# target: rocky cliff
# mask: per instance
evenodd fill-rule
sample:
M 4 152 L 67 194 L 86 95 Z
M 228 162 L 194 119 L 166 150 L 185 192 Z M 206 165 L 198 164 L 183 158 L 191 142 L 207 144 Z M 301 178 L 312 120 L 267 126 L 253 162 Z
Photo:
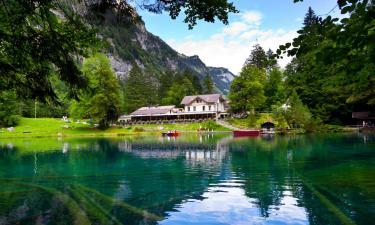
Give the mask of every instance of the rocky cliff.
M 134 63 L 138 64 L 140 68 L 157 82 L 160 74 L 168 71 L 183 72 L 187 70 L 196 75 L 201 79 L 208 74 L 211 76 L 218 91 L 227 94 L 229 89 L 230 82 L 233 80 L 234 76 L 228 69 L 223 68 L 207 67 L 198 56 L 187 56 L 179 53 L 173 49 L 163 40 L 147 31 L 141 17 L 136 23 L 124 22 L 119 22 L 117 17 L 112 13 L 106 13 L 102 18 L 90 21 L 98 29 L 99 37 L 105 40 L 107 52 L 112 62 L 113 67 L 120 81 L 125 81 Z

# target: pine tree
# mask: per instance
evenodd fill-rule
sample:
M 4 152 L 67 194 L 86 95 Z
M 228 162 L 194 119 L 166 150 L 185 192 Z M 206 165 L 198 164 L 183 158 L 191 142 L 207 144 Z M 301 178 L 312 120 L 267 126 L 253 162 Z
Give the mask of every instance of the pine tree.
M 263 48 L 258 44 L 257 44 L 255 45 L 254 45 L 249 57 L 246 59 L 245 64 L 244 66 L 253 65 L 257 67 L 257 68 L 264 69 L 267 67 L 267 57 L 265 52 Z
M 205 92 L 204 90 L 205 95 L 206 94 L 210 94 L 214 93 L 214 84 L 210 75 L 208 74 L 204 77 L 203 81 L 204 87 Z
M 309 7 L 307 13 L 305 14 L 304 21 L 303 23 L 304 27 L 310 27 L 318 23 L 319 21 L 319 20 L 314 11 L 311 7 Z
M 124 89 L 124 93 L 125 109 L 126 113 L 130 113 L 141 107 L 146 106 L 147 106 L 147 97 L 145 93 L 145 91 L 146 83 L 145 83 L 142 71 L 136 63 L 135 62 L 132 66 L 132 70 L 130 71 L 128 79 L 126 81 Z

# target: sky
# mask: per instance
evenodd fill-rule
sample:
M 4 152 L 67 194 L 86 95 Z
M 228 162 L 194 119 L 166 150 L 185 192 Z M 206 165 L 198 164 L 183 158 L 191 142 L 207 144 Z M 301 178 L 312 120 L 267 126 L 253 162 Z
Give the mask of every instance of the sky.
M 161 38 L 177 51 L 188 56 L 198 55 L 207 66 L 221 67 L 225 67 L 235 74 L 239 73 L 246 59 L 249 55 L 253 46 L 258 43 L 266 50 L 271 49 L 275 51 L 279 45 L 291 42 L 293 38 L 297 36 L 297 30 L 301 28 L 304 16 L 309 6 L 311 6 L 317 15 L 325 17 L 330 11 L 330 15 L 338 16 L 340 12 L 337 6 L 337 0 L 305 0 L 301 3 L 293 3 L 293 0 L 231 0 L 241 13 L 229 15 L 229 25 L 225 25 L 221 22 L 209 23 L 200 20 L 193 30 L 189 30 L 187 24 L 183 23 L 183 14 L 174 21 L 166 13 L 160 14 L 155 14 L 142 10 L 137 10 L 145 22 L 147 30 Z M 284 67 L 291 59 L 286 57 L 278 62 L 281 67 Z

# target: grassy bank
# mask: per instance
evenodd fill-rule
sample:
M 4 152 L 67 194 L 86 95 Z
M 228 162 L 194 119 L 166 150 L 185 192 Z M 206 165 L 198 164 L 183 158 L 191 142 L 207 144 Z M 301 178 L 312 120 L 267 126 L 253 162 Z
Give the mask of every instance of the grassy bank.
M 208 122 L 185 124 L 158 124 L 138 125 L 122 128 L 124 127 L 114 127 L 104 130 L 94 128 L 87 124 L 73 122 L 69 123 L 61 120 L 62 119 L 44 118 L 22 118 L 18 126 L 14 127 L 12 133 L 5 128 L 0 128 L 0 138 L 25 137 L 51 137 L 58 136 L 71 137 L 88 136 L 115 136 L 139 134 L 158 134 L 170 130 L 177 130 L 183 132 L 192 132 L 197 130 L 197 129 L 209 126 L 209 128 L 215 131 L 229 131 L 229 130 L 215 123 L 206 123 Z
M 274 123 L 275 127 L 279 134 L 292 134 L 315 133 L 328 133 L 349 132 L 354 132 L 359 130 L 357 129 L 338 125 L 334 125 L 319 123 L 320 124 L 312 123 L 307 125 L 303 128 L 296 128 L 290 129 L 285 121 L 279 122 L 272 118 L 272 114 L 265 113 L 261 113 L 255 117 L 251 118 L 250 117 L 241 119 L 237 119 L 233 118 L 227 120 L 228 123 L 239 128 L 246 129 L 260 129 L 262 124 L 268 121 Z

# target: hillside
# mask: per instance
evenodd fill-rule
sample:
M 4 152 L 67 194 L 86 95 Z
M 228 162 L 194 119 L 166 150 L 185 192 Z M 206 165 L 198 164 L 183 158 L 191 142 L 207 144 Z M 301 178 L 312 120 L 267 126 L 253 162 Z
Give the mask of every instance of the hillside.
M 120 81 L 125 81 L 132 67 L 132 63 L 137 63 L 139 67 L 157 83 L 161 74 L 167 71 L 183 72 L 187 70 L 196 75 L 201 80 L 208 74 L 211 76 L 218 91 L 227 94 L 229 89 L 230 82 L 234 76 L 228 69 L 222 68 L 207 67 L 198 56 L 186 56 L 177 52 L 173 49 L 159 37 L 154 35 L 146 30 L 145 25 L 141 18 L 135 23 L 128 23 L 124 21 L 118 21 L 118 19 L 112 12 L 108 12 L 100 19 L 92 20 L 89 22 L 97 28 L 101 38 L 107 42 L 106 48 L 114 69 Z

